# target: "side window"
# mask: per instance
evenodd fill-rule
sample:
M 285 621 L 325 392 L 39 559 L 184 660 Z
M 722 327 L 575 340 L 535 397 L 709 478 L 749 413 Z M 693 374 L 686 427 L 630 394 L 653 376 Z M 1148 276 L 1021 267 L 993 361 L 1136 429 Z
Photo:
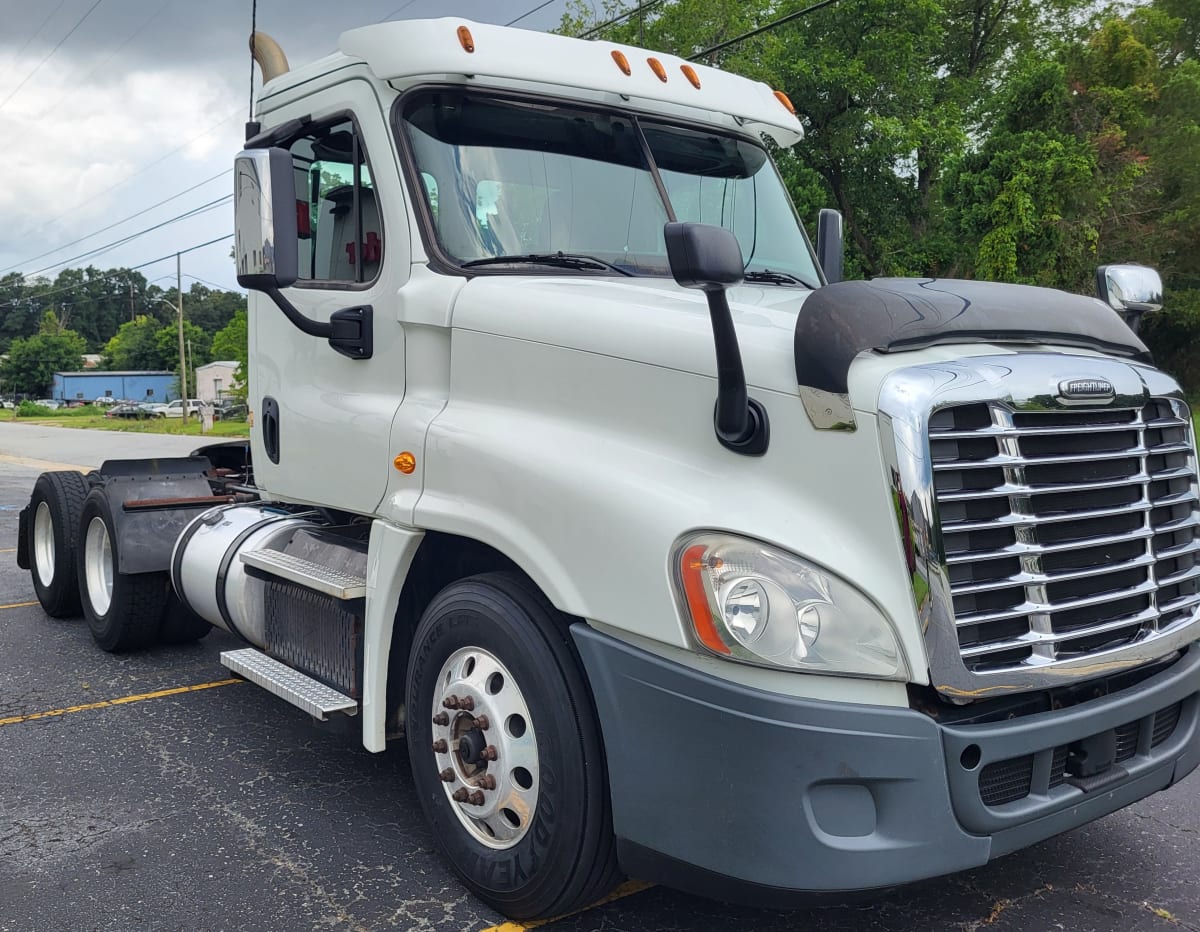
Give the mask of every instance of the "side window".
M 299 276 L 300 280 L 346 283 L 370 282 L 377 277 L 383 254 L 383 231 L 372 179 L 361 138 L 349 119 L 317 127 L 293 141 L 290 147 L 296 181 L 299 242 Z

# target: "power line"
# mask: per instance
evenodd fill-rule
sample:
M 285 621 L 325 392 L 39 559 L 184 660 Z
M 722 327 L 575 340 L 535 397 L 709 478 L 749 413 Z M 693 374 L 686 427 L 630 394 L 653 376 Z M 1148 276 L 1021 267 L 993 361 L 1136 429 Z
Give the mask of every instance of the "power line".
M 61 251 L 132 220 L 215 180 L 229 174 L 232 170 L 226 169 L 188 188 L 119 220 L 72 241 L 61 245 L 33 257 L 28 258 L 0 270 L 0 275 L 27 264 Z
M 557 1 L 558 0 L 546 0 L 543 2 L 512 20 L 504 24 L 506 26 L 511 26 Z
M 694 61 L 761 34 L 800 17 L 837 2 L 837 0 L 819 0 L 821 1 L 806 8 L 791 13 L 763 26 L 690 56 L 687 60 Z
M 173 4 L 176 0 L 165 0 L 153 14 L 144 19 L 139 27 L 113 50 L 101 61 L 80 77 L 71 79 L 70 84 L 75 85 L 82 84 L 101 68 L 114 58 L 119 52 L 150 25 L 169 6 Z M 69 90 L 52 105 L 41 113 L 43 117 L 47 116 L 52 113 L 64 102 L 75 94 L 75 90 Z
M 235 234 L 231 233 L 190 247 L 171 252 L 163 256 L 135 265 L 117 270 L 106 275 L 95 276 L 87 281 L 46 292 L 22 298 L 13 299 L 0 305 L 0 309 L 13 307 L 25 301 L 39 300 L 59 294 L 70 292 L 97 282 L 106 281 L 121 277 L 126 273 L 139 270 L 166 260 L 173 259 L 178 255 L 184 255 L 232 238 Z
M 388 21 L 414 4 L 417 0 L 409 0 L 377 22 L 381 23 Z
M 126 184 L 153 167 L 161 163 L 224 124 L 241 112 L 239 106 L 220 121 L 171 150 L 167 152 L 157 159 L 142 166 L 124 178 L 105 189 L 78 203 L 45 222 L 40 226 L 23 235 L 29 236 L 40 231 L 72 213 L 79 208 Z
M 104 0 L 95 0 L 84 14 L 56 44 L 50 51 L 0 104 L 0 111 L 8 103 L 59 49 Z
M 611 26 L 616 25 L 657 5 L 663 0 L 649 0 L 638 6 L 623 13 L 580 34 L 577 38 L 586 39 L 598 33 Z
M 111 243 L 98 247 L 62 261 L 47 266 L 25 275 L 26 280 L 46 271 L 70 264 L 75 261 L 92 258 L 112 249 L 125 244 L 144 235 L 185 219 L 189 219 L 200 214 L 232 201 L 234 195 L 230 194 L 139 231 Z
M 40 34 L 50 20 L 62 7 L 65 3 L 65 0 L 60 0 L 51 12 L 46 16 L 13 57 L 13 67 L 19 62 L 22 55 L 35 38 Z

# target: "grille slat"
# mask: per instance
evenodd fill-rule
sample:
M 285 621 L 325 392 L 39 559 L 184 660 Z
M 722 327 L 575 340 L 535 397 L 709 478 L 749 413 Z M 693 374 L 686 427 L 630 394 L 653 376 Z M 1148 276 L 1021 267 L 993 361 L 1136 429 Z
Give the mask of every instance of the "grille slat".
M 1181 401 L 1159 397 L 1142 407 L 1108 410 L 1011 410 L 1001 403 L 978 402 L 941 409 L 930 418 L 929 441 L 941 540 L 963 664 L 973 674 L 1031 668 L 1111 650 L 1188 621 L 1200 610 L 1200 504 L 1190 416 Z

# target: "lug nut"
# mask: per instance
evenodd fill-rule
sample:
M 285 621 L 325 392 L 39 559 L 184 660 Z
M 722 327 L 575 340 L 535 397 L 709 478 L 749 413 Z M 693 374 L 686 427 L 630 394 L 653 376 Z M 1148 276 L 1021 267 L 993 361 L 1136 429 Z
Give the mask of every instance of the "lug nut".
M 459 697 L 452 694 L 443 699 L 442 706 L 447 709 L 459 709 Z
M 472 697 L 468 696 L 464 696 L 459 701 L 459 708 L 464 711 L 471 712 L 474 708 L 474 701 Z
M 487 715 L 481 715 L 474 718 L 474 727 L 475 727 L 482 731 L 488 730 L 490 726 L 490 721 Z
M 445 726 L 449 724 L 449 714 L 443 711 L 436 714 L 433 718 L 433 724 L 437 726 Z
M 451 782 L 454 780 L 455 776 L 453 769 L 447 768 L 440 772 L 439 777 L 444 782 Z
M 444 739 L 439 739 L 433 742 L 433 751 L 436 753 L 443 754 L 448 752 L 448 742 Z
M 490 774 L 485 774 L 479 779 L 478 784 L 482 789 L 491 791 L 496 789 L 497 782 L 495 777 Z
M 454 791 L 451 798 L 456 802 L 461 803 L 467 802 L 470 794 L 465 788 L 461 787 Z
M 468 804 L 475 806 L 480 806 L 484 805 L 485 799 L 484 794 L 480 791 L 475 791 L 470 793 L 467 799 Z
M 496 747 L 492 745 L 488 745 L 480 752 L 479 756 L 481 760 L 490 761 L 496 761 L 498 758 L 498 753 Z

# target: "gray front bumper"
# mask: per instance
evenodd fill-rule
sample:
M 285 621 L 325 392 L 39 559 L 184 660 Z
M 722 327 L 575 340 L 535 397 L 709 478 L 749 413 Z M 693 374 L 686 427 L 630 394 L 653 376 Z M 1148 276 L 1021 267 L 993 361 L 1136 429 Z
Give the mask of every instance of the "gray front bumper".
M 764 894 L 864 890 L 895 885 L 959 871 L 1095 819 L 1174 783 L 1200 764 L 1200 650 L 1195 649 L 1167 669 L 1126 690 L 1072 708 L 983 725 L 946 727 L 913 710 L 800 699 L 748 688 L 685 668 L 579 624 L 571 628 L 590 681 L 604 733 L 618 850 L 626 873 L 709 895 L 736 898 L 749 891 L 762 903 Z M 989 763 L 1032 754 L 1035 777 L 1048 769 L 1052 749 L 1153 715 L 1181 702 L 1179 720 L 1169 739 L 1152 748 L 1143 740 L 1136 755 L 1089 792 L 1067 784 L 1049 788 L 1035 781 L 1025 799 L 989 808 L 980 799 L 979 776 Z

